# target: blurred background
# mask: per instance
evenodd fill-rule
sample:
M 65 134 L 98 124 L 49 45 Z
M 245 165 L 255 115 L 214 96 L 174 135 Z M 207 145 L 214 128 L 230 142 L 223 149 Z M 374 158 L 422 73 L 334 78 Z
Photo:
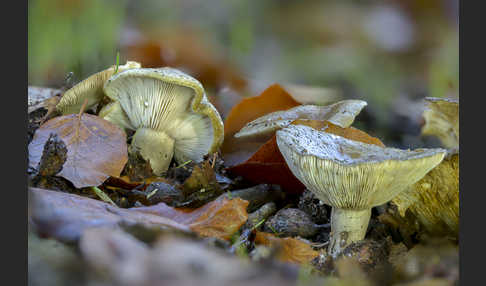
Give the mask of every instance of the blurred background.
M 428 96 L 459 98 L 459 63 L 458 0 L 387 0 L 365 1 L 338 0 L 320 1 L 275 0 L 265 1 L 231 0 L 222 1 L 170 0 L 158 1 L 137 0 L 29 0 L 28 8 L 28 85 L 65 88 L 67 75 L 72 72 L 71 85 L 96 72 L 115 64 L 117 51 L 122 65 L 127 59 L 141 62 L 144 67 L 172 66 L 183 70 L 200 80 L 223 117 L 227 115 L 231 107 L 245 96 L 256 96 L 272 83 L 280 83 L 293 88 L 296 93 L 321 93 L 325 97 L 328 89 L 336 91 L 341 99 L 355 98 L 367 101 L 368 105 L 356 120 L 354 126 L 380 138 L 386 145 L 402 148 L 433 147 L 441 146 L 437 139 L 420 136 L 421 114 L 425 107 L 423 98 Z

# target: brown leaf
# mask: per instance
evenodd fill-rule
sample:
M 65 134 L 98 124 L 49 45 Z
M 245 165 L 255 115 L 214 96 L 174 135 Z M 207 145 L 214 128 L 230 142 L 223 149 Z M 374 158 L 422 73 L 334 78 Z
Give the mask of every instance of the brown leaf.
M 35 188 L 31 188 L 34 198 L 31 207 L 31 219 L 41 232 L 65 241 L 72 241 L 77 240 L 84 230 L 91 227 L 105 226 L 112 227 L 122 224 L 142 224 L 148 227 L 169 227 L 183 231 L 191 230 L 203 237 L 214 237 L 227 240 L 247 221 L 248 217 L 247 211 L 248 201 L 239 198 L 229 199 L 224 195 L 209 203 L 197 209 L 179 209 L 170 207 L 163 203 L 147 207 L 125 209 L 112 206 L 104 202 L 71 194 Z
M 319 252 L 311 248 L 310 244 L 298 239 L 289 237 L 285 238 L 279 238 L 269 233 L 261 232 L 257 231 L 255 238 L 255 244 L 259 244 L 271 247 L 278 247 L 279 251 L 277 257 L 280 260 L 284 262 L 288 262 L 300 264 L 306 264 L 319 255 Z
M 234 233 L 247 221 L 248 217 L 246 209 L 248 205 L 248 201 L 237 198 L 229 200 L 225 195 L 219 197 L 215 200 L 201 207 L 194 210 L 190 209 L 182 209 L 172 208 L 162 203 L 148 207 L 133 208 L 131 210 L 144 213 L 154 214 L 169 218 L 184 225 L 188 225 L 193 231 L 204 237 L 216 237 L 222 239 L 229 240 Z
M 261 146 L 256 153 L 244 163 L 236 165 L 227 169 L 230 173 L 242 176 L 249 181 L 255 184 L 265 183 L 272 184 L 279 184 L 286 193 L 300 193 L 306 188 L 293 174 L 285 162 L 285 161 L 278 148 L 276 141 L 276 136 L 274 135 L 271 139 Z
M 186 232 L 190 229 L 182 224 L 168 218 L 159 215 L 136 211 L 136 209 L 124 209 L 116 207 L 101 201 L 67 193 L 35 188 L 30 188 L 29 191 L 31 198 L 29 198 L 29 219 L 34 225 L 38 231 L 44 235 L 51 236 L 63 241 L 72 242 L 78 239 L 85 229 L 104 226 L 111 227 L 115 227 L 124 224 L 129 225 L 140 224 L 150 227 L 171 228 Z
M 64 142 L 68 150 L 66 161 L 58 175 L 70 181 L 78 188 L 101 185 L 109 176 L 119 176 L 127 160 L 127 154 L 126 135 L 122 130 L 113 124 L 94 115 L 83 113 L 80 118 L 77 114 L 72 114 L 51 119 L 42 125 L 37 129 L 33 139 L 29 146 L 29 166 L 36 168 L 40 160 L 44 146 L 51 133 L 57 134 Z
M 306 188 L 293 174 L 287 165 L 277 146 L 275 134 L 273 137 L 264 144 L 245 162 L 226 169 L 232 173 L 241 176 L 255 184 L 266 183 L 277 184 L 281 186 L 283 190 L 289 193 L 300 193 Z M 379 139 L 370 136 L 366 133 L 353 127 L 343 128 L 326 121 L 310 120 L 297 119 L 290 124 L 310 126 L 315 129 L 338 135 L 349 139 L 383 147 L 385 146 Z
M 239 140 L 233 136 L 238 132 L 245 124 L 261 116 L 274 111 L 285 110 L 300 105 L 297 101 L 278 84 L 273 84 L 262 92 L 259 96 L 245 98 L 232 108 L 224 123 L 224 130 L 225 136 L 221 151 L 224 159 L 227 165 L 234 165 L 247 159 L 264 142 L 249 142 L 246 140 Z

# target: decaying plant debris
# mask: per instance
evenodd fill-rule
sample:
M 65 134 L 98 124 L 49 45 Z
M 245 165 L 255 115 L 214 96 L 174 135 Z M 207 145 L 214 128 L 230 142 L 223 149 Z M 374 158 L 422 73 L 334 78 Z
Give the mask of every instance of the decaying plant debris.
M 430 283 L 453 286 L 458 280 L 458 154 L 451 151 L 442 162 L 390 203 L 388 198 L 369 205 L 369 224 L 363 225 L 365 238 L 342 245 L 343 249 L 333 255 L 328 250 L 332 235 L 331 207 L 304 184 L 297 190 L 285 180 L 266 181 L 267 174 L 256 174 L 261 184 L 230 172 L 233 166 L 224 161 L 225 156 L 234 162 L 243 160 L 231 152 L 239 147 L 227 145 L 238 141 L 233 139 L 223 142 L 226 155 L 213 152 L 198 160 L 170 160 L 166 170 L 153 172 L 150 157 L 137 152 L 127 152 L 133 142 L 133 133 L 92 114 L 55 115 L 53 119 L 40 124 L 40 120 L 47 112 L 47 104 L 37 104 L 29 113 L 29 135 L 33 137 L 29 154 L 29 257 L 29 267 L 39 266 L 42 260 L 49 261 L 42 267 L 49 273 L 58 273 L 63 260 L 69 270 L 48 282 L 52 285 L 72 280 L 110 285 L 184 285 L 196 283 L 202 285 L 295 285 L 300 282 L 309 285 L 420 285 Z M 381 141 L 350 125 L 366 103 L 358 100 L 359 105 L 340 112 L 348 114 L 345 126 L 336 126 L 327 121 L 299 116 L 298 112 L 286 123 L 278 126 L 280 137 L 295 128 L 307 129 L 364 145 L 372 145 L 371 149 L 391 152 Z M 61 128 L 76 130 L 85 147 L 96 149 L 118 141 L 90 141 L 87 132 L 79 128 L 80 124 L 99 132 L 111 132 L 115 140 L 122 138 L 122 144 L 113 151 L 96 153 L 83 149 L 73 157 L 70 151 L 79 144 L 65 136 L 70 133 Z M 280 171 L 269 165 L 269 161 L 286 166 L 272 129 L 273 141 L 260 141 L 245 151 L 274 150 L 257 156 L 258 170 Z M 300 104 L 275 85 L 262 93 L 267 97 L 284 97 L 282 106 L 274 106 L 271 111 L 289 109 Z M 81 169 L 82 165 L 100 173 L 95 181 L 65 175 L 71 165 Z M 230 120 L 241 127 L 250 120 L 243 115 L 246 103 L 236 108 Z M 78 159 L 91 155 L 99 157 L 101 163 L 98 169 Z M 104 202 L 93 192 L 91 186 L 100 189 L 116 206 Z M 303 155 L 312 153 L 311 146 L 301 150 Z M 433 237 L 449 233 L 454 239 Z M 92 179 L 88 172 L 76 170 L 75 174 L 83 174 Z M 105 167 L 114 165 L 118 170 L 108 171 Z M 106 102 L 98 101 L 98 112 Z M 230 125 L 232 136 L 239 131 Z M 439 263 L 433 264 L 429 257 L 435 257 Z M 109 152 L 120 152 L 109 158 Z M 80 264 L 72 257 L 81 258 Z

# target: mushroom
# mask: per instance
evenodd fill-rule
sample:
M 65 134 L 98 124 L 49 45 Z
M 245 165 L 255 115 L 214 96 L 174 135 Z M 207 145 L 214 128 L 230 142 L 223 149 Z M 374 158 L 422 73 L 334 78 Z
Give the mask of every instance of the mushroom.
M 459 104 L 458 100 L 452 99 L 446 99 L 440 98 L 428 97 L 424 99 L 428 102 L 428 109 L 423 112 L 425 123 L 422 129 L 422 135 L 434 135 L 438 137 L 446 148 L 459 148 Z
M 87 110 L 96 104 L 101 101 L 104 95 L 103 90 L 103 84 L 114 74 L 116 67 L 112 65 L 111 67 L 88 77 L 65 92 L 56 107 L 56 109 L 64 115 L 75 113 L 79 113 L 80 110 L 85 100 L 88 100 L 86 107 Z M 125 65 L 118 66 L 118 72 L 121 72 L 125 70 L 141 67 L 140 63 L 133 61 L 127 61 Z
M 208 101 L 201 83 L 192 77 L 176 69 L 167 67 L 163 68 L 143 68 L 126 70 L 111 77 L 104 85 L 104 92 L 114 103 L 102 110 L 104 118 L 125 128 L 136 130 L 130 147 L 130 151 L 138 150 L 144 159 L 150 162 L 154 174 L 159 175 L 168 169 L 172 156 L 179 164 L 191 160 L 198 162 L 202 161 L 204 155 L 217 151 L 223 140 L 223 123 L 219 114 L 212 104 Z
M 413 151 L 382 147 L 351 140 L 332 134 L 318 131 L 308 126 L 292 125 L 276 132 L 277 144 L 286 162 L 294 175 L 312 192 L 324 203 L 332 206 L 331 221 L 331 236 L 328 251 L 335 258 L 348 244 L 364 239 L 371 214 L 371 208 L 386 203 L 409 186 L 421 179 L 424 175 L 441 162 L 447 151 L 443 149 L 418 149 Z
M 118 126 L 122 129 L 124 130 L 128 129 L 129 130 L 133 130 L 135 129 L 130 122 L 125 112 L 118 101 L 112 101 L 107 104 L 99 111 L 98 116 L 104 119 L 113 123 Z
M 287 110 L 274 112 L 268 114 L 258 118 L 246 124 L 239 132 L 234 135 L 236 138 L 255 137 L 272 136 L 276 130 L 289 126 L 295 119 L 305 119 L 327 121 L 344 128 L 349 127 L 352 123 L 357 115 L 367 104 L 365 101 L 359 100 L 343 100 L 327 106 L 305 105 L 301 105 Z
M 457 239 L 459 231 L 459 154 L 456 150 L 448 154 L 441 163 L 428 173 L 420 180 L 414 184 L 406 191 L 395 197 L 391 202 L 397 206 L 399 216 L 408 220 L 413 226 L 417 221 L 424 231 L 433 236 L 449 236 Z

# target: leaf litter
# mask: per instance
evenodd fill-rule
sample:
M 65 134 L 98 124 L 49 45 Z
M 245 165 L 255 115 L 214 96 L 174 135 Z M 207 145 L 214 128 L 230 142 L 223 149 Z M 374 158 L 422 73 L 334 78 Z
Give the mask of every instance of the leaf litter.
M 213 155 L 198 163 L 189 161 L 178 165 L 173 163 L 163 177 L 155 177 L 140 160 L 130 160 L 125 148 L 130 141 L 121 130 L 104 125 L 103 120 L 91 114 L 85 114 L 56 117 L 42 124 L 36 132 L 29 148 L 29 167 L 35 170 L 37 181 L 32 180 L 29 195 L 29 225 L 42 236 L 80 245 L 81 253 L 92 271 L 121 285 L 156 284 L 161 281 L 193 281 L 180 260 L 176 259 L 182 253 L 201 253 L 188 258 L 187 263 L 200 263 L 208 265 L 204 273 L 211 273 L 213 267 L 222 261 L 239 269 L 238 273 L 226 274 L 216 271 L 207 281 L 219 281 L 225 286 L 231 277 L 233 286 L 247 279 L 248 275 L 256 275 L 259 286 L 287 274 L 286 282 L 305 281 L 328 285 L 372 285 L 377 282 L 387 284 L 404 281 L 412 283 L 447 283 L 458 278 L 452 274 L 444 279 L 439 269 L 431 274 L 425 262 L 416 266 L 420 270 L 413 275 L 406 273 L 407 269 L 395 267 L 386 275 L 375 275 L 377 269 L 387 269 L 419 246 L 429 249 L 427 236 L 415 237 L 416 229 L 410 228 L 404 233 L 396 229 L 412 223 L 378 210 L 372 217 L 370 240 L 351 245 L 345 250 L 346 259 L 330 260 L 325 251 L 330 229 L 320 227 L 318 233 L 308 232 L 304 240 L 299 234 L 300 229 L 314 228 L 329 220 L 330 213 L 318 201 L 301 205 L 308 193 L 289 171 L 276 145 L 274 136 L 265 141 L 234 139 L 233 135 L 250 121 L 274 111 L 285 110 L 300 105 L 281 85 L 271 86 L 258 97 L 245 99 L 231 110 L 225 122 L 225 145 L 221 150 L 223 156 Z M 384 146 L 381 141 L 354 127 L 342 127 L 325 120 L 311 120 L 304 117 L 293 119 L 290 124 L 306 125 L 316 129 L 366 143 Z M 297 206 L 309 216 L 304 220 L 299 220 L 299 215 L 284 216 L 288 226 L 298 226 L 297 232 L 288 232 L 288 237 L 279 237 L 286 229 L 277 229 L 278 212 Z M 34 187 L 50 188 L 48 184 L 39 181 L 65 178 L 65 185 L 72 183 L 72 187 L 57 187 L 58 192 Z M 111 137 L 91 136 L 93 126 Z M 96 167 L 95 156 L 117 169 L 109 170 L 101 163 Z M 425 258 L 429 253 L 415 252 L 420 258 L 407 260 L 410 264 Z M 381 250 L 389 249 L 375 259 L 372 253 L 374 248 Z M 72 148 L 87 151 L 81 156 L 72 155 Z M 98 152 L 110 144 L 118 147 L 106 152 Z M 76 162 L 77 166 L 88 166 L 91 170 L 73 167 L 69 160 Z M 62 158 L 63 143 L 67 149 L 65 163 Z M 449 269 L 454 269 L 454 258 L 447 256 L 450 262 Z M 452 244 L 448 255 L 453 254 L 456 246 Z M 93 194 L 92 186 L 97 187 L 98 197 Z M 42 160 L 49 168 L 40 168 Z M 159 271 L 161 275 L 153 276 L 153 271 Z M 394 251 L 399 245 L 403 246 L 400 251 Z M 117 142 L 97 140 L 94 137 Z M 393 207 L 383 206 L 389 212 Z M 51 154 L 42 159 L 43 153 Z M 47 172 L 39 174 L 39 168 Z M 325 211 L 316 211 L 321 206 Z M 174 262 L 174 268 L 167 267 Z M 103 269 L 101 275 L 96 269 Z

